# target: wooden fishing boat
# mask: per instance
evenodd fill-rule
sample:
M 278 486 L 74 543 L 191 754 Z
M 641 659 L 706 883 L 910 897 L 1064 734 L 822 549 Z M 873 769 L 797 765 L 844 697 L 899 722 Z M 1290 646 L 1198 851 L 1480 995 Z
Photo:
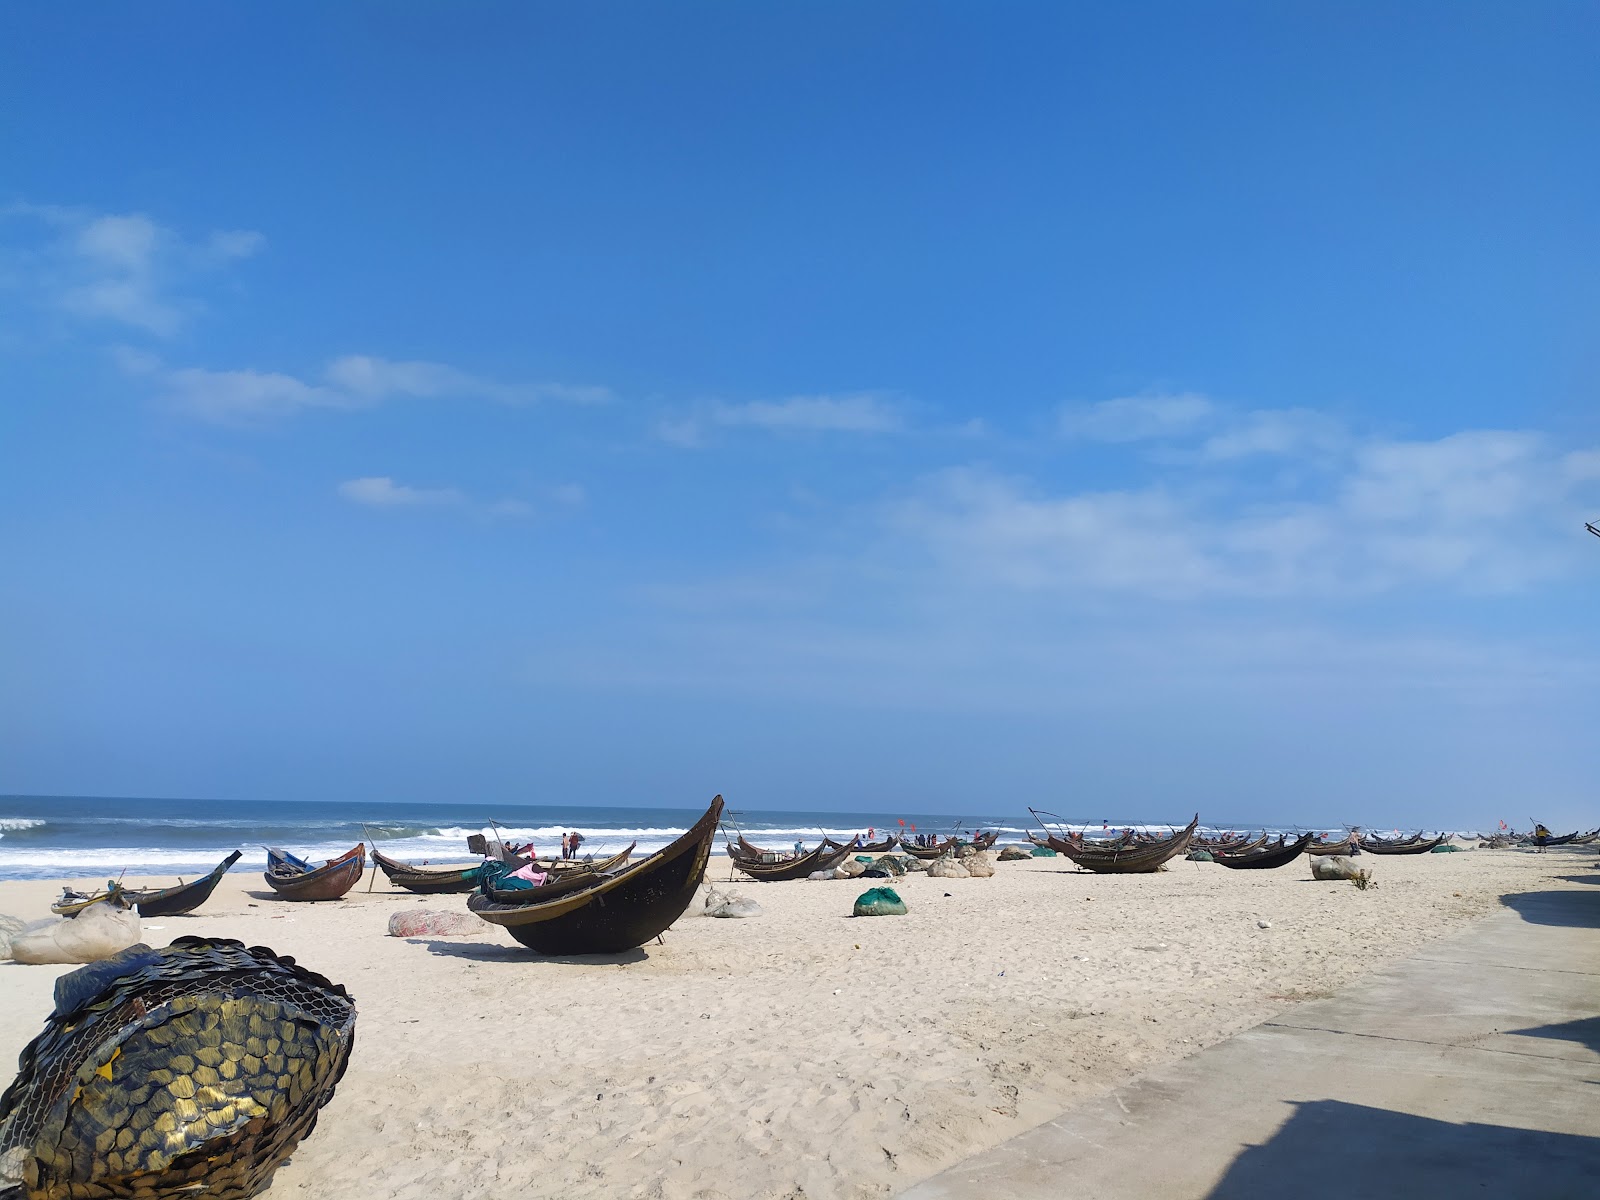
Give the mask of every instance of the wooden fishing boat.
M 390 858 L 374 848 L 370 857 L 392 884 L 417 894 L 459 894 L 476 891 L 486 863 L 443 865 L 414 865 Z M 548 872 L 609 870 L 627 863 L 637 845 L 636 841 L 622 851 L 605 859 L 589 862 L 574 860 L 539 861 L 538 867 Z
M 1435 847 L 1448 840 L 1448 834 L 1442 834 L 1432 840 L 1423 840 L 1420 835 L 1402 842 L 1388 842 L 1380 840 L 1361 839 L 1359 845 L 1364 852 L 1376 854 L 1409 855 L 1428 853 Z
M 358 843 L 353 849 L 316 868 L 276 848 L 268 848 L 269 868 L 264 874 L 265 880 L 282 899 L 296 901 L 321 901 L 341 898 L 360 880 L 365 868 L 365 843 Z
M 1209 852 L 1221 851 L 1231 853 L 1242 853 L 1263 848 L 1266 844 L 1269 836 L 1265 833 L 1253 838 L 1245 834 L 1233 839 L 1195 839 L 1191 844 L 1192 849 L 1203 849 Z
M 834 847 L 824 842 L 811 851 L 774 862 L 762 862 L 731 854 L 734 867 L 754 881 L 785 881 L 805 878 L 813 872 L 833 869 L 861 847 L 856 843 Z
M 862 842 L 858 834 L 851 847 L 861 853 L 872 853 L 879 854 L 894 851 L 899 844 L 899 836 L 892 836 L 888 839 L 872 842 Z M 823 844 L 832 849 L 840 849 L 847 845 L 825 835 Z
M 1312 841 L 1313 835 L 1308 832 L 1292 843 L 1244 852 L 1231 853 L 1226 851 L 1212 850 L 1213 861 L 1233 869 L 1272 869 L 1286 865 L 1296 860 Z
M 910 856 L 927 861 L 931 861 L 955 850 L 959 844 L 957 838 L 949 837 L 944 841 L 931 846 L 924 847 L 902 842 L 900 849 Z
M 1360 846 L 1356 835 L 1352 834 L 1341 840 L 1330 840 L 1326 841 L 1314 839 L 1305 847 L 1305 852 L 1311 856 L 1347 855 L 1351 852 L 1352 846 Z
M 1157 871 L 1166 861 L 1186 853 L 1198 824 L 1197 814 L 1186 828 L 1157 843 L 1146 845 L 1136 845 L 1107 851 L 1087 849 L 1075 842 L 1052 835 L 1047 837 L 1047 845 L 1083 868 L 1099 873 L 1147 873 Z
M 1555 836 L 1547 838 L 1545 843 L 1546 847 L 1564 845 L 1572 843 L 1579 835 L 1577 830 L 1567 835 Z
M 74 916 L 95 904 L 106 903 L 117 908 L 126 908 L 130 906 L 124 901 L 124 890 L 119 882 L 108 879 L 105 891 L 97 893 L 87 893 L 75 891 L 64 887 L 61 897 L 51 905 L 51 913 L 60 916 Z
M 1374 845 L 1392 848 L 1401 848 L 1417 844 L 1423 840 L 1422 832 L 1419 831 L 1413 835 L 1388 838 L 1372 835 L 1363 836 L 1359 842 L 1363 849 L 1367 849 Z
M 110 902 L 119 907 L 135 907 L 141 917 L 160 917 L 185 914 L 200 906 L 211 894 L 222 877 L 241 856 L 241 852 L 236 850 L 214 867 L 210 873 L 186 884 L 182 883 L 171 887 L 154 889 L 127 889 L 113 883 L 105 892 L 95 895 L 65 891 L 62 901 L 52 906 L 52 912 L 63 915 L 75 914 L 94 902 Z
M 542 887 L 513 891 L 490 887 L 469 898 L 468 908 L 486 921 L 504 927 L 517 941 L 543 954 L 609 954 L 636 948 L 666 930 L 685 911 L 702 879 L 724 802 L 719 794 L 696 824 L 666 847 L 634 863 L 609 871 L 564 873 Z
M 265 948 L 218 938 L 180 937 L 161 949 L 139 944 L 55 980 L 55 1004 L 40 1033 L 21 1053 L 16 1077 L 0 1098 L 0 1159 L 4 1164 L 3 1195 L 16 1198 L 159 1200 L 201 1196 L 237 1200 L 266 1192 L 275 1171 L 312 1131 L 346 1067 L 354 1039 L 355 1007 L 345 988 Z

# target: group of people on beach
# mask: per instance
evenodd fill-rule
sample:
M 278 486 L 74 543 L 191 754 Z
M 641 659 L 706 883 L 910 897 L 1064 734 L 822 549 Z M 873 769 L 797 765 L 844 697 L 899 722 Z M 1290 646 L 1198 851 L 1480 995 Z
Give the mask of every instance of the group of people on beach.
M 576 859 L 580 847 L 584 840 L 583 836 L 576 831 L 568 833 L 563 833 L 561 841 L 561 859 L 566 860 Z

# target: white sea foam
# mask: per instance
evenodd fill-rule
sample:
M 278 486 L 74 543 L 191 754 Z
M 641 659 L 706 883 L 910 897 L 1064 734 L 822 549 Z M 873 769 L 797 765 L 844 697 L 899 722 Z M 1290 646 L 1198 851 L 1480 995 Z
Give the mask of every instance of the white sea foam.
M 48 823 L 44 819 L 24 818 L 0 818 L 0 838 L 8 831 L 19 831 L 43 826 Z

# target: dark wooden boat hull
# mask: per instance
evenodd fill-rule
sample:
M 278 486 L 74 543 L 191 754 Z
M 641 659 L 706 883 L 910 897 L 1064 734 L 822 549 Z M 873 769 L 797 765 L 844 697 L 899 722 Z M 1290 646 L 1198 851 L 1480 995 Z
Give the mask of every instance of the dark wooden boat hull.
M 944 842 L 931 847 L 922 847 L 903 842 L 900 850 L 913 857 L 927 861 L 932 861 L 956 849 L 957 843 L 956 838 L 949 838 Z
M 832 869 L 858 850 L 854 844 L 832 849 L 825 843 L 795 859 L 773 863 L 761 863 L 733 856 L 732 862 L 737 869 L 753 880 L 768 882 L 802 879 L 814 872 Z
M 1379 842 L 1369 842 L 1364 840 L 1359 843 L 1364 852 L 1383 855 L 1411 855 L 1427 853 L 1448 840 L 1448 835 L 1443 835 L 1431 840 L 1410 842 L 1403 844 L 1387 844 Z
M 1351 852 L 1352 844 L 1350 840 L 1339 842 L 1328 843 L 1313 841 L 1306 846 L 1305 852 L 1311 856 L 1347 855 Z
M 321 901 L 339 899 L 349 892 L 361 878 L 365 868 L 365 843 L 359 843 L 352 850 L 318 868 L 294 874 L 275 873 L 270 870 L 264 874 L 265 880 L 282 899 L 294 901 Z
M 1170 860 L 1186 853 L 1198 824 L 1198 813 L 1195 818 L 1186 828 L 1162 842 L 1151 845 L 1138 845 L 1110 851 L 1086 850 L 1081 846 L 1052 835 L 1047 838 L 1047 845 L 1083 868 L 1098 873 L 1152 873 Z
M 446 867 L 414 866 L 388 857 L 373 849 L 370 856 L 392 884 L 417 894 L 466 894 L 478 889 L 484 863 Z M 616 855 L 591 863 L 566 860 L 540 863 L 541 868 L 553 872 L 605 871 L 619 867 L 628 861 L 637 845 L 636 841 Z
M 467 907 L 482 919 L 505 928 L 518 942 L 546 955 L 611 954 L 639 947 L 666 930 L 688 907 L 704 874 L 724 800 L 719 794 L 694 827 L 663 849 L 610 875 L 595 874 L 594 883 L 547 899 L 540 896 L 541 888 L 519 893 L 497 893 L 507 900 L 479 893 L 470 899 Z M 509 902 L 510 896 L 530 898 L 522 903 Z
M 1308 833 L 1288 845 L 1263 849 L 1240 854 L 1212 851 L 1214 861 L 1231 869 L 1274 869 L 1294 862 L 1312 841 L 1312 835 Z
M 384 874 L 390 883 L 417 894 L 460 894 L 470 892 L 477 888 L 483 863 L 464 864 L 446 869 L 442 868 L 422 869 L 386 856 L 374 848 L 370 853 L 372 861 Z
M 207 875 L 188 884 L 169 888 L 125 892 L 126 899 L 131 901 L 141 917 L 160 917 L 185 914 L 199 907 L 211 895 L 221 878 L 241 856 L 241 851 L 234 851 Z

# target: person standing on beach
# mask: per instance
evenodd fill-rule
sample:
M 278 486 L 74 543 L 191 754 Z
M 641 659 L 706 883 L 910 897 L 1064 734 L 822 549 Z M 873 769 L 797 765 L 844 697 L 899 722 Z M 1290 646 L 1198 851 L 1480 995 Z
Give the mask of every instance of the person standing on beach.
M 1548 841 L 1551 836 L 1550 831 L 1541 823 L 1535 825 L 1534 838 L 1538 852 L 1543 853 L 1547 846 Z
M 580 847 L 584 839 L 582 835 L 577 831 L 573 831 L 570 836 L 570 857 L 575 860 L 578 856 Z

